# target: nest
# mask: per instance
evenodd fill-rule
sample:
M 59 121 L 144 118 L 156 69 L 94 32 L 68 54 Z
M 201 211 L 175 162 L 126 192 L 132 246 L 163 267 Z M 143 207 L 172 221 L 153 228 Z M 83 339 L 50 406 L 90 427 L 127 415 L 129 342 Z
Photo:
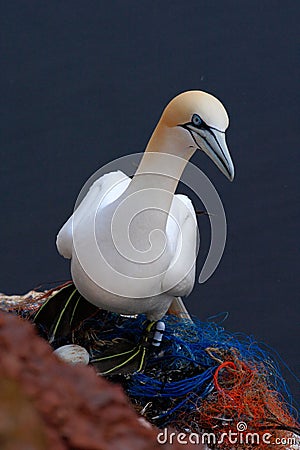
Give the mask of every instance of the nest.
M 202 322 L 193 317 L 193 323 L 168 314 L 164 320 L 166 327 L 163 342 L 157 350 L 153 348 L 148 352 L 145 366 L 142 372 L 122 372 L 106 377 L 111 381 L 122 385 L 137 412 L 158 428 L 171 427 L 181 432 L 193 433 L 214 432 L 218 439 L 230 430 L 236 431 L 240 423 L 246 423 L 249 431 L 262 434 L 268 431 L 274 436 L 293 436 L 293 433 L 299 433 L 299 425 L 290 394 L 274 358 L 251 337 L 229 333 L 221 326 L 213 322 Z M 51 345 L 55 348 L 68 343 L 74 343 L 85 347 L 91 356 L 92 360 L 104 354 L 114 354 L 122 347 L 138 345 L 145 329 L 146 317 L 142 315 L 135 317 L 125 317 L 99 309 L 90 317 L 80 321 L 72 332 L 56 336 Z M 14 311 L 30 320 L 43 300 L 34 295 L 19 307 L 13 307 Z M 49 332 L 44 326 L 36 324 L 40 334 L 47 339 Z M 260 444 L 259 449 L 271 449 L 274 445 Z M 224 442 L 218 448 L 232 448 L 232 444 Z M 243 445 L 243 449 L 257 448 L 257 445 Z M 286 445 L 277 445 L 277 449 L 286 449 Z

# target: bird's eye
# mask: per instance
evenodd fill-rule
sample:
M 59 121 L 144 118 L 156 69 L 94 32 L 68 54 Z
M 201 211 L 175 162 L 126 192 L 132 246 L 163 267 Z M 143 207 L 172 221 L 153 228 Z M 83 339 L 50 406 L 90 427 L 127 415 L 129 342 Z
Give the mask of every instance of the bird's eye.
M 193 126 L 194 124 L 197 128 L 198 127 L 202 124 L 202 120 L 198 114 L 193 114 L 192 119 Z

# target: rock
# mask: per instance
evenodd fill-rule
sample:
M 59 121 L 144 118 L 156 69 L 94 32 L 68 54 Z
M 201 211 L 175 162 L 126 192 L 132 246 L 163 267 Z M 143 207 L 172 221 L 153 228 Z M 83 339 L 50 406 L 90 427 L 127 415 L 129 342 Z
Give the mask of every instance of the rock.
M 6 312 L 0 312 L 0 434 L 1 450 L 92 450 L 179 450 L 183 446 L 179 444 L 158 444 L 157 439 L 158 430 L 139 422 L 137 415 L 120 387 L 112 384 L 97 375 L 91 366 L 73 366 L 66 364 L 55 356 L 47 343 L 37 336 L 32 325 L 24 320 Z M 185 449 L 193 449 L 194 445 L 185 445 Z

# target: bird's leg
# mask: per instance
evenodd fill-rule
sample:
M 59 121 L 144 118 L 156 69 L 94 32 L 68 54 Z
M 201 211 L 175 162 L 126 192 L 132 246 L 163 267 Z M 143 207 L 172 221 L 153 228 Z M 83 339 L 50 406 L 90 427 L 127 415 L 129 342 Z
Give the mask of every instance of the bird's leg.
M 105 375 L 111 375 L 125 373 L 141 372 L 144 370 L 148 356 L 151 350 L 157 349 L 161 344 L 165 326 L 164 322 L 160 321 L 150 321 L 147 325 L 141 338 L 139 343 L 133 348 L 114 354 L 105 355 L 99 358 L 92 359 L 91 363 L 96 366 L 100 374 Z M 179 297 L 175 297 L 168 311 L 168 314 L 173 314 L 181 319 L 193 322 L 181 298 Z
M 139 343 L 134 348 L 115 354 L 92 359 L 90 363 L 96 367 L 101 375 L 113 375 L 137 372 L 141 372 L 144 370 L 148 356 L 151 350 L 157 349 L 160 346 L 165 326 L 162 321 L 155 322 L 151 320 L 147 325 Z

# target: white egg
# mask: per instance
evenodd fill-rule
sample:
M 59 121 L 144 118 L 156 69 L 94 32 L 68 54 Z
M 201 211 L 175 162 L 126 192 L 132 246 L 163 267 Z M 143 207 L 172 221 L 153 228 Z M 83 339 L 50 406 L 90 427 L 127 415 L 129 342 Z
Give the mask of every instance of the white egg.
M 68 344 L 70 345 L 65 345 L 58 348 L 54 351 L 54 355 L 55 354 L 62 360 L 68 363 L 68 364 L 75 365 L 81 364 L 82 365 L 88 365 L 89 361 L 89 354 L 85 348 L 81 346 L 73 344 Z

